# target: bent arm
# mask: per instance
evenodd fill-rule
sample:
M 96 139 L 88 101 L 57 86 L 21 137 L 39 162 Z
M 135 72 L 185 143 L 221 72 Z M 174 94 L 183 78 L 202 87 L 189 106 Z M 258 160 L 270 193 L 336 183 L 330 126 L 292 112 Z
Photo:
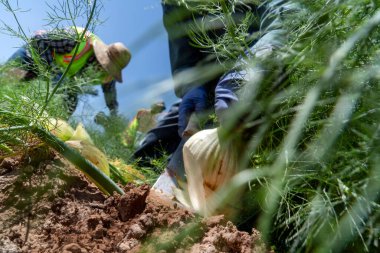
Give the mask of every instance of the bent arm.
M 112 81 L 108 83 L 104 83 L 102 84 L 102 88 L 104 96 L 105 101 L 107 106 L 110 111 L 111 116 L 112 115 L 116 115 L 118 112 L 118 103 L 117 99 L 116 82 L 114 79 L 113 81 Z

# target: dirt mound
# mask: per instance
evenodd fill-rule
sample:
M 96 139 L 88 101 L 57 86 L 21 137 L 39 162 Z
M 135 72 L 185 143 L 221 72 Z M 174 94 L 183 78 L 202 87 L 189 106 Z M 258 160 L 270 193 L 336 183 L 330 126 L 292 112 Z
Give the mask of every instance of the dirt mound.
M 46 161 L 40 162 L 36 167 L 26 163 L 20 158 L 3 160 L 0 169 L 0 252 L 63 252 L 67 253 L 100 252 L 222 252 L 266 252 L 265 248 L 261 242 L 259 233 L 254 229 L 251 235 L 245 232 L 238 231 L 232 223 L 227 221 L 221 216 L 217 216 L 207 219 L 202 219 L 174 202 L 151 190 L 148 185 L 137 186 L 130 184 L 124 187 L 125 195 L 121 196 L 106 197 L 91 183 L 68 164 L 54 154 Z

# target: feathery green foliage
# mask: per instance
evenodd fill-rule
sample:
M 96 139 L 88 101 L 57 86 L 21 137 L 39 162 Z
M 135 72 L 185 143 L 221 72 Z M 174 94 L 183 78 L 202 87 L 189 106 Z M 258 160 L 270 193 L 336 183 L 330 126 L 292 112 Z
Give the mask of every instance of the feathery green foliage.
M 63 98 L 73 90 L 78 91 L 82 85 L 87 85 L 97 80 L 97 75 L 93 75 L 95 71 L 90 68 L 86 69 L 88 73 L 81 78 L 74 78 L 74 80 L 64 82 L 66 75 L 70 68 L 72 61 L 71 61 L 51 90 L 53 68 L 44 62 L 34 48 L 30 44 L 32 43 L 27 36 L 18 20 L 16 13 L 18 9 L 13 7 L 8 0 L 4 0 L 0 2 L 8 11 L 12 13 L 17 23 L 18 27 L 14 29 L 4 23 L 4 29 L 10 33 L 23 39 L 27 45 L 32 57 L 38 76 L 35 80 L 29 82 L 21 83 L 17 77 L 19 69 L 15 62 L 2 66 L 1 71 L 0 104 L 1 108 L 0 115 L 0 143 L 5 151 L 12 154 L 12 148 L 18 149 L 23 148 L 27 149 L 30 139 L 37 137 L 60 153 L 92 179 L 104 193 L 109 194 L 116 192 L 123 195 L 123 191 L 108 177 L 101 171 L 90 163 L 75 150 L 69 147 L 63 142 L 51 134 L 47 130 L 51 117 L 60 118 L 66 118 L 67 114 L 66 110 L 60 110 L 56 108 L 63 108 Z M 96 0 L 92 2 L 76 1 L 60 1 L 61 11 L 65 16 L 70 25 L 76 26 L 77 19 L 83 17 L 80 13 L 87 13 L 83 33 L 75 35 L 78 40 L 81 40 L 92 22 L 97 10 L 99 7 Z M 50 24 L 57 22 L 55 29 L 59 30 L 58 25 L 62 24 L 63 18 L 57 18 L 60 9 L 54 8 L 56 18 L 50 20 Z M 77 44 L 74 55 L 73 60 L 79 48 Z M 87 78 L 90 74 L 91 78 Z
M 258 35 L 262 36 L 275 29 L 285 35 L 285 43 L 266 57 L 249 56 L 240 67 L 250 73 L 249 78 L 242 88 L 241 101 L 232 108 L 225 126 L 225 138 L 232 139 L 243 136 L 245 142 L 242 149 L 241 164 L 242 169 L 249 169 L 236 176 L 229 189 L 223 189 L 219 196 L 227 196 L 248 182 L 252 187 L 248 194 L 255 208 L 261 210 L 257 223 L 268 241 L 276 245 L 279 251 L 296 252 L 336 252 L 349 249 L 353 251 L 369 252 L 378 250 L 380 231 L 379 208 L 380 172 L 377 162 L 379 158 L 378 147 L 379 75 L 378 40 L 379 36 L 380 14 L 376 1 L 295 1 L 261 1 L 268 8 L 261 19 L 262 24 Z M 225 32 L 222 37 L 213 38 L 206 33 L 207 28 L 198 24 L 193 34 L 194 42 L 204 49 L 224 48 L 226 59 L 236 60 L 234 56 L 228 53 L 230 48 L 247 46 L 238 42 L 246 36 L 246 31 L 233 24 L 224 23 Z M 202 11 L 208 11 L 221 21 L 230 12 L 223 8 L 223 3 L 230 3 L 230 11 L 238 1 L 210 1 L 207 6 L 201 5 Z M 275 26 L 263 24 L 269 20 L 275 20 Z M 190 5 L 194 1 L 176 1 Z
M 253 222 L 244 225 L 257 224 L 269 245 L 274 245 L 279 252 L 374 252 L 379 250 L 380 230 L 380 195 L 379 116 L 379 73 L 380 61 L 379 52 L 380 14 L 378 1 L 369 0 L 325 1 L 287 0 L 246 1 L 222 0 L 165 0 L 165 2 L 184 6 L 195 13 L 210 13 L 210 19 L 195 18 L 191 31 L 193 45 L 205 51 L 213 53 L 225 69 L 230 69 L 236 61 L 245 60 L 235 68 L 246 71 L 249 75 L 247 82 L 242 85 L 239 103 L 233 106 L 224 127 L 226 141 L 244 139 L 240 148 L 242 172 L 235 176 L 228 187 L 222 189 L 215 204 L 215 209 L 241 188 L 248 184 L 249 188 L 244 199 L 248 199 L 253 210 L 245 209 L 242 220 L 254 215 L 259 217 Z M 1 91 L 0 105 L 29 118 L 31 122 L 41 122 L 41 108 L 49 108 L 56 100 L 37 102 L 45 94 L 50 94 L 49 88 L 37 89 L 50 81 L 45 79 L 28 88 L 36 91 L 13 92 L 4 86 Z M 10 118 L 1 118 L 0 138 L 8 143 L 23 143 L 27 137 L 26 125 L 22 125 Z M 251 42 L 273 30 L 278 31 L 279 46 L 266 57 L 258 57 L 247 50 Z M 239 23 L 230 15 L 244 5 L 267 7 L 260 20 L 248 10 Z M 209 31 L 217 25 L 224 29 L 222 33 L 210 35 Z M 259 31 L 251 34 L 248 28 L 256 23 Z M 164 166 L 160 159 L 156 165 Z M 28 94 L 37 94 L 31 98 Z M 20 86 L 20 91 L 27 88 Z M 276 36 L 272 42 L 276 44 Z

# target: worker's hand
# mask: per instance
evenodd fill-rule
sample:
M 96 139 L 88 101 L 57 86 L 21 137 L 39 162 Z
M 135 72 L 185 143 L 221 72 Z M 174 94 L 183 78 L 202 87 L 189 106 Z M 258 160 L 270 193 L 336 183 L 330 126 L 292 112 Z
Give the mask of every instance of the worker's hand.
M 183 136 L 185 130 L 189 122 L 191 114 L 197 114 L 208 109 L 208 103 L 209 105 L 207 90 L 203 87 L 196 87 L 187 92 L 183 98 L 181 103 L 179 107 L 179 117 L 178 121 L 179 131 L 180 136 Z

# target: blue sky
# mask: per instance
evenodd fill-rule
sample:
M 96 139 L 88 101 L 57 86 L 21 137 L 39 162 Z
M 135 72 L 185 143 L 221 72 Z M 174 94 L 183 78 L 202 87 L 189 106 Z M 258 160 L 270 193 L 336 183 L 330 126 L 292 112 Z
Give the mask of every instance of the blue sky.
M 119 41 L 124 43 L 132 53 L 132 59 L 130 63 L 123 71 L 123 83 L 117 84 L 118 98 L 120 106 L 120 113 L 129 118 L 133 116 L 137 109 L 141 107 L 149 107 L 151 103 L 161 99 L 165 100 L 167 107 L 176 99 L 172 90 L 167 36 L 162 23 L 162 12 L 160 0 L 105 0 L 99 17 L 106 22 L 96 27 L 95 33 L 107 44 Z M 46 28 L 48 8 L 46 2 L 53 6 L 60 0 L 44 0 L 22 1 L 10 0 L 12 5 L 18 2 L 20 9 L 29 11 L 18 13 L 18 17 L 23 28 L 28 34 L 32 34 L 35 30 Z M 87 115 L 91 117 L 99 111 L 108 112 L 104 102 L 103 94 L 98 86 L 99 93 L 98 97 L 90 96 L 82 97 L 82 101 L 74 115 Z M 21 39 L 0 33 L 1 46 L 0 51 L 0 63 L 5 62 L 19 46 L 23 44 Z M 16 24 L 11 14 L 0 4 L 0 20 L 16 28 Z M 167 87 L 160 89 L 156 87 Z

